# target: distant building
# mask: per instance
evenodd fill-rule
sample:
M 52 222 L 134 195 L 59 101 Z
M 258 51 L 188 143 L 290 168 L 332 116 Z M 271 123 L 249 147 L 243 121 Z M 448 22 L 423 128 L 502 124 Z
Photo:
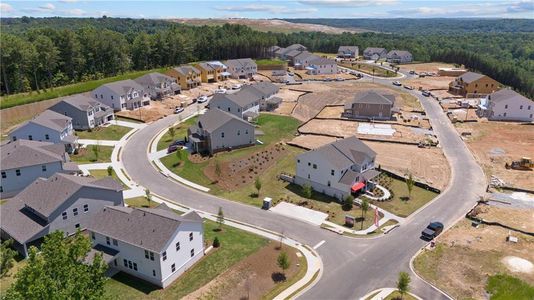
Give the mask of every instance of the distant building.
M 343 117 L 354 119 L 385 120 L 391 119 L 393 110 L 395 103 L 395 95 L 382 95 L 372 91 L 362 94 L 356 95 L 353 100 L 346 103 L 344 108 Z
M 320 57 L 311 61 L 305 69 L 306 69 L 307 74 L 314 75 L 323 75 L 336 74 L 338 73 L 338 69 L 337 64 L 335 60 L 322 57 Z
M 189 212 L 181 216 L 177 215 L 174 211 L 164 204 L 161 204 L 155 208 L 138 208 L 118 206 L 108 206 L 98 210 L 86 228 L 92 242 L 92 250 L 89 255 L 100 252 L 112 271 L 121 271 L 163 288 L 167 287 L 196 262 L 204 256 L 204 246 L 203 223 L 202 218 L 195 212 Z
M 473 72 L 467 72 L 458 77 L 453 81 L 449 85 L 449 92 L 456 95 L 460 95 L 466 97 L 470 97 L 485 96 L 494 92 L 500 89 L 501 87 L 500 83 L 489 77 L 485 75 Z
M 76 164 L 70 162 L 69 156 L 65 151 L 65 147 L 61 144 L 24 140 L 18 140 L 0 146 L 0 151 L 1 159 L 0 164 L 1 174 L 0 197 L 4 199 L 13 196 L 22 190 L 39 177 L 47 178 L 57 172 L 70 173 L 78 173 L 79 170 Z
M 180 94 L 181 89 L 174 77 L 168 76 L 157 72 L 153 72 L 137 78 L 134 81 L 141 85 L 144 89 L 149 95 L 152 100 L 160 100 L 168 96 Z
M 386 58 L 387 52 L 388 51 L 384 48 L 379 48 L 369 47 L 365 49 L 363 55 L 365 60 L 377 60 L 381 59 Z
M 301 185 L 309 184 L 316 191 L 341 200 L 348 195 L 354 194 L 371 189 L 376 185 L 371 180 L 380 174 L 374 168 L 376 153 L 356 137 L 352 137 L 344 138 L 318 148 L 298 155 L 296 159 L 296 175 L 294 179 L 295 184 Z
M 107 105 L 116 111 L 137 109 L 144 106 L 150 105 L 150 98 L 148 92 L 143 89 L 143 87 L 133 80 L 129 79 L 105 84 L 93 90 L 92 95 L 95 99 Z
M 77 138 L 74 134 L 72 122 L 72 118 L 58 113 L 51 110 L 46 110 L 35 117 L 31 120 L 25 122 L 9 133 L 9 139 L 15 141 L 22 139 L 48 142 L 65 145 L 65 149 L 68 153 L 72 153 L 77 147 Z
M 307 51 L 304 51 L 300 52 L 290 60 L 292 67 L 293 65 L 295 69 L 305 70 L 304 69 L 310 65 L 312 61 L 319 59 L 320 57 Z
M 57 173 L 49 178 L 39 178 L 14 197 L 0 206 L 0 211 L 2 218 L 0 225 L 1 239 L 14 239 L 14 246 L 23 256 L 27 256 L 29 245 L 40 245 L 44 236 L 57 230 L 63 231 L 66 236 L 72 235 L 78 230 L 83 230 L 96 212 L 109 205 L 123 205 L 122 186 L 110 177 L 99 179 Z
M 69 117 L 72 118 L 72 124 L 74 129 L 79 130 L 88 130 L 108 123 L 114 119 L 114 112 L 110 107 L 90 97 L 78 93 L 77 95 L 65 97 L 61 101 L 49 108 L 51 110 Z
M 358 46 L 339 46 L 337 55 L 338 57 L 347 59 L 354 58 L 358 57 L 359 53 L 359 49 Z
M 386 61 L 391 63 L 400 64 L 408 63 L 413 61 L 413 58 L 411 53 L 407 51 L 401 50 L 392 50 L 386 54 Z
M 477 111 L 478 115 L 481 117 L 486 117 L 490 120 L 507 121 L 515 121 L 530 122 L 534 121 L 534 101 L 533 101 L 510 89 L 502 89 L 492 93 L 485 98 L 482 99 Z
M 247 58 L 240 59 L 236 59 L 226 60 L 225 64 L 229 73 L 231 74 L 230 77 L 236 79 L 249 79 L 253 77 L 257 72 L 257 65 L 253 59 Z
M 216 108 L 211 107 L 206 113 L 200 116 L 196 125 L 191 126 L 188 130 L 189 141 L 191 142 L 193 151 L 199 153 L 207 153 L 211 154 L 230 149 L 234 149 L 254 145 L 255 141 L 255 137 L 254 126 L 241 118 L 229 113 Z
M 183 90 L 189 90 L 198 87 L 201 83 L 201 72 L 196 68 L 192 66 L 188 65 L 182 65 L 184 66 L 175 67 L 167 71 L 166 74 L 176 79 L 182 91 Z
M 301 52 L 306 51 L 308 51 L 306 47 L 300 44 L 293 44 L 285 48 L 273 48 L 273 50 L 274 56 L 284 60 L 292 59 Z

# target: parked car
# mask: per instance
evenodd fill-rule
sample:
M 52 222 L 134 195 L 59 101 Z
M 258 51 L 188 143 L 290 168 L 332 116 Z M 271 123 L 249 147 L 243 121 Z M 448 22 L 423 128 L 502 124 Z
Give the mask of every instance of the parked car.
M 219 88 L 219 89 L 214 90 L 214 93 L 218 93 L 223 94 L 227 92 L 227 90 L 223 88 Z
M 294 73 L 290 72 L 286 75 L 293 76 L 294 76 Z
M 333 81 L 333 79 L 328 77 L 329 78 L 325 78 L 324 81 L 328 82 Z
M 202 95 L 198 97 L 197 100 L 198 103 L 203 103 L 208 101 L 208 97 L 204 95 Z
M 242 85 L 240 84 L 236 84 L 232 86 L 232 90 L 236 90 L 241 89 Z
M 409 74 L 414 75 L 415 73 L 415 71 L 414 70 L 410 70 L 409 73 Z
M 415 88 L 413 86 L 405 85 L 404 84 L 404 88 L 409 90 L 413 90 Z
M 341 77 L 337 77 L 336 80 L 337 81 L 344 81 L 345 79 Z
M 443 231 L 444 227 L 443 223 L 437 222 L 431 222 L 421 233 L 422 238 L 427 240 L 431 240 L 435 238 Z
M 391 83 L 396 86 L 401 86 L 402 85 L 399 81 L 395 81 Z
M 174 141 L 171 145 L 172 147 L 172 145 L 179 146 L 185 146 L 186 142 L 183 140 L 178 140 Z
M 168 147 L 167 151 L 168 155 L 170 153 L 172 153 L 178 150 L 179 149 L 181 149 L 181 146 L 176 145 L 172 144 Z
M 184 108 L 182 107 L 176 107 L 174 111 L 175 114 L 178 114 L 184 111 Z
M 429 91 L 425 90 L 423 90 L 422 93 L 423 96 L 427 97 L 431 96 L 431 93 Z

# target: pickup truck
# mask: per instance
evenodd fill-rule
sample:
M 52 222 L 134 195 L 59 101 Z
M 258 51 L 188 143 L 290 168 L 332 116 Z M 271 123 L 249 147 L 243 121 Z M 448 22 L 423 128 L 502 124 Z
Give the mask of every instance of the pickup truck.
M 426 240 L 432 240 L 436 237 L 443 231 L 444 227 L 443 223 L 437 222 L 431 222 L 421 233 L 421 237 Z

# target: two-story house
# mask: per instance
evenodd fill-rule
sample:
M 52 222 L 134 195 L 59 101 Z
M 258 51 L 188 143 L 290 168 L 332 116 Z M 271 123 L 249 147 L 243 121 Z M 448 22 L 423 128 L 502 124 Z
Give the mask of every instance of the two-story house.
M 412 62 L 413 60 L 412 54 L 410 52 L 402 50 L 392 50 L 387 53 L 386 57 L 386 61 L 391 63 L 400 64 Z
M 275 96 L 279 90 L 278 86 L 270 82 L 259 82 L 254 84 L 244 86 L 238 93 L 248 93 L 251 98 L 255 98 L 259 99 L 259 107 L 260 111 L 271 111 L 277 108 L 282 101 L 282 99 Z
M 311 62 L 319 58 L 321 58 L 320 57 L 311 53 L 307 51 L 303 51 L 291 58 L 291 63 L 295 68 L 296 69 L 300 69 L 302 70 L 309 66 Z
M 374 184 L 371 180 L 380 174 L 374 169 L 375 163 L 376 153 L 356 137 L 352 137 L 344 138 L 318 148 L 304 153 L 297 156 L 296 161 L 296 174 L 294 178 L 294 183 L 300 185 L 309 184 L 316 191 L 336 198 L 341 201 L 348 195 L 358 193 L 373 188 Z
M 260 98 L 246 89 L 244 92 L 240 91 L 232 94 L 224 94 L 216 93 L 212 98 L 209 103 L 209 109 L 219 109 L 223 111 L 234 115 L 239 118 L 249 120 L 255 119 L 259 116 L 260 106 Z
M 276 48 L 272 48 L 275 57 L 277 57 L 283 60 L 293 59 L 293 58 L 301 52 L 306 51 L 308 51 L 306 47 L 300 44 L 293 44 L 285 48 L 279 48 L 281 47 Z
M 350 118 L 351 119 L 388 120 L 392 118 L 392 114 L 395 103 L 395 95 L 383 95 L 373 91 L 369 92 L 358 94 L 350 101 L 345 104 L 344 110 L 342 117 Z
M 203 62 L 196 65 L 195 66 L 200 72 L 201 81 L 204 83 L 213 82 L 218 82 L 226 79 L 227 76 L 223 76 L 223 73 L 225 73 L 225 67 L 226 66 L 221 63 L 207 62 Z
M 65 151 L 72 153 L 77 147 L 77 137 L 75 136 L 72 122 L 72 118 L 58 113 L 51 110 L 46 110 L 27 122 L 25 122 L 9 133 L 9 139 L 13 141 L 21 139 L 40 141 L 48 142 L 65 145 Z
M 530 122 L 534 121 L 534 101 L 533 101 L 510 89 L 506 88 L 492 93 L 485 98 L 481 99 L 481 102 L 477 110 L 477 114 L 481 117 L 486 117 L 490 120 L 503 121 L 509 121 Z
M 227 71 L 231 74 L 230 77 L 236 79 L 249 79 L 253 77 L 257 72 L 257 65 L 253 59 L 247 58 L 243 58 L 241 59 L 234 59 L 228 60 L 224 63 L 227 67 Z
M 338 48 L 337 57 L 347 59 L 352 59 L 357 58 L 359 54 L 359 50 L 358 46 L 341 46 Z
M 69 96 L 62 99 L 62 100 L 48 109 L 72 118 L 73 128 L 77 130 L 86 130 L 94 128 L 110 122 L 114 119 L 114 112 L 110 107 L 92 98 L 79 93 L 78 95 Z
M 94 98 L 110 107 L 115 111 L 128 110 L 133 110 L 145 106 L 150 105 L 150 98 L 148 92 L 144 90 L 144 88 L 136 82 L 130 79 L 104 84 L 97 88 L 91 93 Z
M 200 70 L 192 66 L 188 65 L 184 65 L 182 66 L 174 67 L 166 72 L 166 75 L 170 76 L 176 79 L 182 91 L 183 90 L 189 90 L 198 87 L 201 83 L 201 74 Z
M 449 92 L 456 95 L 460 95 L 466 97 L 470 97 L 485 96 L 494 92 L 502 88 L 501 87 L 500 83 L 489 77 L 485 75 L 473 72 L 466 72 L 458 77 L 453 81 L 449 84 Z
M 201 217 L 193 211 L 180 216 L 163 203 L 155 208 L 139 208 L 115 206 L 109 206 L 102 209 L 94 216 L 87 228 L 94 249 L 106 254 L 108 263 L 111 270 L 121 271 L 163 288 L 168 286 L 196 262 L 204 256 L 203 222 Z
M 367 47 L 364 51 L 363 55 L 364 59 L 369 60 L 377 60 L 381 59 L 386 58 L 387 52 L 388 51 L 384 48 Z
M 307 74 L 314 75 L 325 75 L 336 74 L 338 73 L 338 69 L 337 64 L 335 60 L 323 57 L 317 57 L 309 63 L 307 67 L 305 67 Z
M 137 78 L 134 81 L 141 85 L 144 89 L 149 95 L 150 99 L 155 100 L 160 100 L 166 97 L 174 95 L 180 94 L 181 89 L 177 82 L 176 78 L 159 73 L 153 72 Z
M 72 235 L 78 230 L 84 230 L 94 214 L 106 206 L 123 205 L 122 186 L 110 177 L 100 179 L 56 173 L 48 178 L 39 178 L 0 207 L 0 213 L 2 217 L 0 221 L 0 233 L 2 239 L 14 239 L 14 246 L 23 256 L 27 256 L 29 245 L 40 245 L 45 235 L 57 230 L 63 231 L 66 236 Z
M 193 152 L 204 154 L 206 153 L 213 154 L 224 150 L 240 148 L 253 145 L 255 144 L 255 135 L 254 126 L 241 118 L 220 109 L 211 107 L 206 113 L 200 116 L 196 125 L 191 126 L 188 130 L 188 138 L 192 145 Z
M 70 173 L 78 173 L 79 169 L 75 163 L 71 163 L 63 145 L 43 142 L 24 140 L 16 140 L 0 146 L 0 153 L 1 157 L 0 166 L 1 175 L 0 184 L 0 197 L 4 199 L 13 196 L 22 190 L 39 177 L 47 178 L 57 172 Z

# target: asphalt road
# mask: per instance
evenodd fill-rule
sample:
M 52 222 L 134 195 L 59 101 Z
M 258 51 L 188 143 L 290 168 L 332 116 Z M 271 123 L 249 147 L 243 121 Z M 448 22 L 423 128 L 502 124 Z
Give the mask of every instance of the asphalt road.
M 148 161 L 147 152 L 150 140 L 161 130 L 173 124 L 179 117 L 169 116 L 146 127 L 132 136 L 123 150 L 122 159 L 129 176 L 139 184 L 158 194 L 195 209 L 216 213 L 221 206 L 227 217 L 278 232 L 310 246 L 325 241 L 317 250 L 321 257 L 324 265 L 323 275 L 318 283 L 300 298 L 307 299 L 356 299 L 377 288 L 396 286 L 397 275 L 401 271 L 409 271 L 409 260 L 426 243 L 419 238 L 421 230 L 431 221 L 439 220 L 447 226 L 451 226 L 475 204 L 479 196 L 484 195 L 486 184 L 484 174 L 436 101 L 422 96 L 417 91 L 409 91 L 419 98 L 424 107 L 451 167 L 452 173 L 450 185 L 432 202 L 417 214 L 409 217 L 399 228 L 380 238 L 370 239 L 355 239 L 341 236 L 303 222 L 247 205 L 216 197 L 179 184 L 160 174 Z M 412 291 L 424 299 L 446 299 L 445 296 L 420 280 L 412 274 Z M 392 87 L 391 80 L 374 79 L 375 81 Z M 187 115 L 196 111 L 196 107 L 190 107 L 183 113 Z

